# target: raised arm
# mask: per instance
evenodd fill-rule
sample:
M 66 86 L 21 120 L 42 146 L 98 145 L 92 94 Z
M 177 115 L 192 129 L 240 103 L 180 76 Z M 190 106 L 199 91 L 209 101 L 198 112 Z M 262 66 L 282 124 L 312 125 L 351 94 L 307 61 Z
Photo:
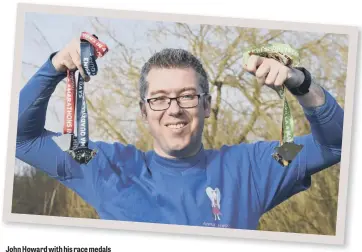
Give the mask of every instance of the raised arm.
M 49 131 L 44 128 L 46 119 L 46 113 L 49 101 L 58 84 L 66 75 L 65 73 L 56 71 L 51 61 L 53 54 L 50 57 L 30 79 L 20 92 L 19 101 L 18 121 L 16 149 L 16 157 L 25 162 L 48 173 L 51 176 L 60 179 L 66 179 L 66 174 L 62 174 L 59 165 L 59 159 L 67 157 L 65 154 L 51 138 L 58 136 L 62 134 Z
M 18 118 L 16 149 L 16 157 L 21 160 L 30 165 L 45 172 L 50 176 L 58 180 L 81 195 L 85 200 L 95 199 L 94 185 L 96 184 L 97 177 L 97 173 L 95 169 L 97 160 L 102 153 L 99 153 L 87 166 L 78 164 L 73 158 L 59 147 L 56 139 L 63 134 L 52 132 L 44 128 L 46 119 L 46 112 L 50 98 L 60 81 L 66 77 L 66 70 L 69 69 L 73 70 L 79 66 L 80 59 L 76 57 L 80 42 L 75 40 L 57 53 L 53 53 L 40 68 L 30 79 L 20 92 Z M 101 143 L 94 143 L 90 141 L 89 148 L 96 148 L 100 147 Z M 82 69 L 79 71 L 84 74 Z
M 265 212 L 297 193 L 309 188 L 311 184 L 311 175 L 335 164 L 340 162 L 341 154 L 344 112 L 330 93 L 325 90 L 313 81 L 313 77 L 311 76 L 312 81 L 308 93 L 296 96 L 310 124 L 311 130 L 311 134 L 300 136 L 295 138 L 295 143 L 303 145 L 303 148 L 288 167 L 284 167 L 274 160 L 272 155 L 275 151 L 275 147 L 279 146 L 279 141 L 274 141 L 270 142 L 262 141 L 251 145 L 250 151 L 250 155 L 254 160 L 254 165 L 251 170 L 259 199 L 261 211 Z M 259 83 L 274 87 L 284 84 L 290 89 L 301 87 L 309 73 L 293 68 L 289 68 L 272 59 L 264 59 L 256 56 L 249 59 L 249 64 L 246 68 L 256 75 Z

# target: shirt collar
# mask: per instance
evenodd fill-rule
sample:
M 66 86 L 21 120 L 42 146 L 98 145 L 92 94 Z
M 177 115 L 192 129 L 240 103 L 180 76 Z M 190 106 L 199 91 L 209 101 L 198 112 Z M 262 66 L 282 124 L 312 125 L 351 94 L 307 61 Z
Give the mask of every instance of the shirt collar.
M 189 173 L 186 171 L 191 169 L 190 168 L 195 171 L 204 169 L 205 165 L 204 161 L 206 156 L 204 147 L 202 144 L 201 147 L 197 154 L 194 154 L 196 155 L 185 158 L 179 158 L 175 159 L 167 158 L 161 156 L 154 151 L 152 151 L 152 160 L 150 169 L 158 167 L 164 168 L 161 170 L 166 170 L 170 172 L 175 172 L 184 174 Z

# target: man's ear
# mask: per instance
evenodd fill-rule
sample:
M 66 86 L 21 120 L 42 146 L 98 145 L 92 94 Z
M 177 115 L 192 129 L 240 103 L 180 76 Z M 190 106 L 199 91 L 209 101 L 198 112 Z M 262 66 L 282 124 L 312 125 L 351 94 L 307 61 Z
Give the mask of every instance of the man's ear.
M 211 113 L 211 102 L 212 98 L 211 95 L 207 95 L 207 97 L 205 97 L 204 102 L 205 118 L 209 118 Z
M 148 122 L 147 119 L 147 113 L 145 105 L 146 104 L 142 101 L 140 101 L 139 104 L 142 117 L 142 118 L 146 123 Z

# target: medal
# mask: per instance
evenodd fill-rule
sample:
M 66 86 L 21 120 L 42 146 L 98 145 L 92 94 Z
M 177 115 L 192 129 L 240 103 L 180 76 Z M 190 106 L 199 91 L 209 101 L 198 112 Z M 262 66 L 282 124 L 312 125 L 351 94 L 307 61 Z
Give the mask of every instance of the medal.
M 303 145 L 299 145 L 294 143 L 294 123 L 293 119 L 288 102 L 286 98 L 285 91 L 285 87 L 283 84 L 282 88 L 276 91 L 283 102 L 282 126 L 281 127 L 281 139 L 278 147 L 275 148 L 275 151 L 272 155 L 273 158 L 283 166 L 288 166 L 300 151 L 303 147 Z M 299 56 L 298 52 L 286 44 L 274 44 L 256 48 L 246 51 L 243 56 L 243 60 L 245 65 L 250 55 L 257 55 L 262 57 L 271 58 L 276 60 L 288 67 L 299 63 Z
M 83 163 L 87 164 L 96 154 L 96 151 L 88 148 L 80 148 L 82 147 L 71 150 L 67 152 L 75 159 L 78 163 L 84 164 Z
M 75 71 L 69 71 L 68 69 L 67 76 L 66 97 L 63 133 L 71 136 L 71 140 L 69 149 L 65 151 L 70 154 L 79 164 L 87 164 L 96 154 L 96 150 L 88 148 L 89 137 L 88 122 L 88 113 L 85 93 L 84 88 L 85 90 L 84 80 L 82 76 L 78 73 L 78 84 L 75 83 Z M 94 76 L 98 73 L 98 68 L 96 63 L 96 59 L 105 55 L 108 50 L 107 46 L 104 43 L 100 42 L 96 36 L 83 32 L 80 39 L 81 64 L 86 75 L 89 76 Z M 76 104 L 77 135 L 74 134 L 75 106 Z

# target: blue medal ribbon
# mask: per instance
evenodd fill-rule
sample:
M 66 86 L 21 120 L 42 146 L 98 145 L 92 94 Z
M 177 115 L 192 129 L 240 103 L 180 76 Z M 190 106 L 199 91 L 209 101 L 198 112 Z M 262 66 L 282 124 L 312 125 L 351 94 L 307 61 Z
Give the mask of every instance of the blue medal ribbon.
M 79 73 L 78 79 L 76 99 L 77 127 L 77 136 L 73 138 L 70 152 L 73 158 L 81 164 L 89 162 L 95 154 L 95 151 L 88 148 L 89 139 L 88 114 L 86 98 L 84 81 L 83 77 Z M 94 76 L 98 73 L 98 68 L 96 62 L 95 50 L 92 44 L 85 40 L 81 40 L 80 48 L 81 54 L 81 64 L 86 75 L 89 76 Z
M 84 89 L 85 89 L 84 81 L 83 77 L 79 74 L 78 76 L 77 99 L 77 140 L 78 148 L 88 148 L 89 137 L 88 120 L 88 113 L 85 93 Z M 81 41 L 81 64 L 87 76 L 93 76 L 97 74 L 98 68 L 96 63 L 96 59 L 93 46 L 87 41 Z

